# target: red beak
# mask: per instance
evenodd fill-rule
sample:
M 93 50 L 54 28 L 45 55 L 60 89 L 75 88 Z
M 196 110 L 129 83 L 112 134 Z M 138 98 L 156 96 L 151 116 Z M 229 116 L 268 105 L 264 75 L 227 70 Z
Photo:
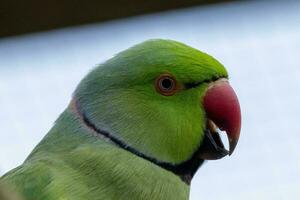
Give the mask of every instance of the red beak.
M 203 104 L 208 120 L 208 124 L 206 136 L 204 140 L 205 143 L 209 142 L 210 144 L 203 144 L 204 147 L 200 156 L 203 159 L 218 159 L 228 154 L 231 155 L 233 152 L 237 144 L 239 138 L 241 126 L 241 115 L 240 106 L 236 95 L 232 87 L 228 83 L 227 79 L 219 79 L 218 81 L 211 83 L 208 87 L 203 100 Z M 223 144 L 216 130 L 215 129 L 216 127 L 223 131 L 225 131 L 228 137 L 229 143 L 229 151 L 225 149 Z M 213 124 L 213 126 L 210 125 Z

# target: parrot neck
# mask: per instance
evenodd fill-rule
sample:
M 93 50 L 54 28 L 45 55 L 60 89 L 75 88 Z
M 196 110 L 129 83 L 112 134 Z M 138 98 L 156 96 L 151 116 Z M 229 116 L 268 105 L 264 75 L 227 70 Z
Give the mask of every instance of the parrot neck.
M 160 161 L 152 157 L 146 155 L 129 145 L 122 141 L 118 138 L 110 133 L 100 129 L 93 124 L 88 118 L 83 111 L 81 111 L 79 103 L 76 101 L 76 97 L 71 101 L 70 106 L 72 110 L 80 119 L 83 125 L 84 125 L 94 133 L 92 134 L 97 136 L 114 145 L 129 152 L 130 153 L 148 161 L 166 170 L 171 172 L 175 175 L 179 177 L 184 182 L 189 185 L 190 185 L 192 178 L 199 167 L 204 161 L 198 158 L 197 157 L 198 153 L 201 149 L 199 147 L 198 151 L 194 152 L 193 156 L 188 160 L 180 164 L 175 165 L 170 163 Z
M 51 164 L 51 168 L 66 170 L 65 172 L 70 179 L 74 178 L 73 183 L 83 184 L 90 188 L 92 184 L 99 189 L 96 190 L 101 192 L 103 199 L 131 199 L 135 200 L 140 199 L 188 199 L 189 193 L 189 186 L 182 181 L 179 177 L 168 171 L 120 147 L 110 140 L 100 135 L 96 134 L 94 130 L 82 123 L 82 119 L 76 114 L 70 105 L 58 119 L 55 125 L 30 155 L 25 162 L 36 162 L 41 157 Z

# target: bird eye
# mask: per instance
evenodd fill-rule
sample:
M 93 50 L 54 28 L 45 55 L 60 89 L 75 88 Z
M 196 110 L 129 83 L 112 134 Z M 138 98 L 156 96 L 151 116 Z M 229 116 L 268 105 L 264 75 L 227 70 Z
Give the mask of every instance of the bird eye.
M 174 77 L 168 74 L 161 74 L 156 80 L 156 90 L 163 95 L 167 96 L 171 96 L 171 95 L 175 94 L 176 90 L 176 81 Z

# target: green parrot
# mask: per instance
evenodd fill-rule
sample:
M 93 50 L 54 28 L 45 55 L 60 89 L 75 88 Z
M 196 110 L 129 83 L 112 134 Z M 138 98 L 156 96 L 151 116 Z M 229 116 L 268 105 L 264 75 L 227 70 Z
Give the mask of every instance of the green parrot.
M 239 103 L 237 97 L 229 83 L 226 69 L 215 58 L 184 44 L 170 40 L 155 39 L 146 41 L 130 48 L 120 53 L 94 69 L 83 79 L 74 92 L 70 104 L 56 121 L 53 127 L 35 148 L 22 165 L 5 174 L 0 180 L 26 200 L 170 200 L 185 200 L 189 198 L 189 186 L 193 176 L 204 160 L 218 159 L 231 154 L 236 146 L 239 137 L 241 125 L 241 116 Z M 220 137 L 221 130 L 227 134 L 229 141 L 229 150 L 224 146 Z

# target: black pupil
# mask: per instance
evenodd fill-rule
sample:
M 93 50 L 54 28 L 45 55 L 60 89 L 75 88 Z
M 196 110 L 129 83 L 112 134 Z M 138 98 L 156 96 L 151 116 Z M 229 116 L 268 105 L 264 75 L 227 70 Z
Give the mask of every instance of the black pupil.
M 166 90 L 170 90 L 173 86 L 173 81 L 171 79 L 167 78 L 166 78 L 162 80 L 161 83 L 162 88 Z

